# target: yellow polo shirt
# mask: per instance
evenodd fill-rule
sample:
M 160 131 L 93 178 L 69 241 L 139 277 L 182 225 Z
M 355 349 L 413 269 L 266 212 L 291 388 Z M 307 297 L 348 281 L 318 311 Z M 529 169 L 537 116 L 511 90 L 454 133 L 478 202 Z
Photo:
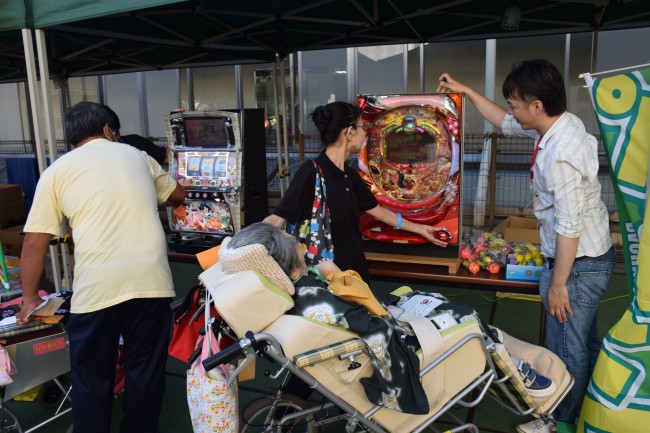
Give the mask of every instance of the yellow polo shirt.
M 104 139 L 95 139 L 64 155 L 43 172 L 37 186 L 34 200 L 25 227 L 25 232 L 49 233 L 59 237 L 62 217 L 67 216 L 73 232 L 75 264 L 71 313 L 87 313 L 106 308 L 131 299 L 171 297 L 175 295 L 168 261 L 165 237 L 156 205 L 167 200 L 176 187 L 176 181 L 154 160 L 145 153 L 125 144 L 112 142 Z

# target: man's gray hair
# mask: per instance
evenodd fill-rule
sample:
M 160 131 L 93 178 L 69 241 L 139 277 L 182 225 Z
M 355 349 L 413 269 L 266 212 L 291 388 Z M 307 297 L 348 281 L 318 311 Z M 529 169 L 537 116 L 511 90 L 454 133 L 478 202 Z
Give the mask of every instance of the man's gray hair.
M 234 249 L 253 244 L 261 244 L 265 246 L 269 253 L 287 275 L 290 276 L 293 270 L 297 269 L 300 265 L 298 253 L 296 248 L 297 242 L 294 237 L 282 230 L 268 223 L 259 222 L 250 225 L 242 229 L 232 237 L 228 247 Z

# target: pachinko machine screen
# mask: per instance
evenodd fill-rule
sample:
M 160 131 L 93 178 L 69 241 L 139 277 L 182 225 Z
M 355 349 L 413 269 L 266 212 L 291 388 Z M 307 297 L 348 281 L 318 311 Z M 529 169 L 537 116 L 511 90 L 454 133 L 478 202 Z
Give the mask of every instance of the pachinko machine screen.
M 452 244 L 459 244 L 459 217 L 462 131 L 461 126 L 462 94 L 431 94 L 426 95 L 361 95 L 358 99 L 367 133 L 366 141 L 359 155 L 359 168 L 361 177 L 371 190 L 381 205 L 412 221 L 441 228 L 436 236 Z M 362 235 L 376 241 L 406 244 L 428 244 L 424 237 L 387 226 L 368 215 L 363 215 L 361 222 Z
M 180 185 L 187 189 L 202 189 L 216 191 L 222 191 L 231 189 L 237 187 L 236 175 L 237 173 L 237 152 L 224 150 L 220 151 L 212 150 L 202 150 L 178 149 L 174 151 L 174 158 L 176 178 Z
M 188 191 L 187 198 L 181 205 L 175 208 L 169 208 L 169 223 L 172 231 L 194 232 L 205 233 L 229 235 L 234 234 L 234 230 L 230 206 L 224 199 L 221 193 L 217 193 L 202 191 Z

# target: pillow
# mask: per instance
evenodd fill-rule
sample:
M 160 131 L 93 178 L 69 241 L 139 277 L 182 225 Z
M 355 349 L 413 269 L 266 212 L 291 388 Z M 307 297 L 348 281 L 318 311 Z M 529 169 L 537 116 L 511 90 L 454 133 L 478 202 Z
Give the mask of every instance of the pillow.
M 199 279 L 207 289 L 219 314 L 236 334 L 240 338 L 244 338 L 246 331 L 259 332 L 275 321 L 294 306 L 293 299 L 286 292 L 260 274 L 250 270 L 233 273 L 225 273 L 222 269 L 222 265 L 220 261 L 199 275 Z
M 261 244 L 253 244 L 233 249 L 228 247 L 231 237 L 224 239 L 218 252 L 220 262 L 224 273 L 230 274 L 242 271 L 256 271 L 263 275 L 269 280 L 281 288 L 291 296 L 295 293 L 294 287 L 290 279 L 268 252 L 265 246 Z

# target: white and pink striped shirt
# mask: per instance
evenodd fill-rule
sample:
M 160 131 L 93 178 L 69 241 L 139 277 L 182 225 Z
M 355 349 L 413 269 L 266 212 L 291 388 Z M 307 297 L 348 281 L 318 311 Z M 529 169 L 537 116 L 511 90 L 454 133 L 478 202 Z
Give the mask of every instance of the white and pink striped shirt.
M 560 117 L 539 141 L 539 147 L 532 169 L 533 209 L 540 224 L 541 244 L 541 253 L 548 257 L 555 257 L 557 233 L 570 238 L 579 238 L 577 257 L 587 256 L 596 257 L 605 253 L 612 245 L 609 228 L 609 217 L 607 209 L 601 198 L 601 186 L 598 179 L 599 164 L 596 138 L 587 133 L 581 120 L 573 114 L 565 112 Z M 523 130 L 514 117 L 508 113 L 504 118 L 501 127 L 504 134 L 511 136 L 527 136 L 538 140 L 540 134 L 534 130 Z

